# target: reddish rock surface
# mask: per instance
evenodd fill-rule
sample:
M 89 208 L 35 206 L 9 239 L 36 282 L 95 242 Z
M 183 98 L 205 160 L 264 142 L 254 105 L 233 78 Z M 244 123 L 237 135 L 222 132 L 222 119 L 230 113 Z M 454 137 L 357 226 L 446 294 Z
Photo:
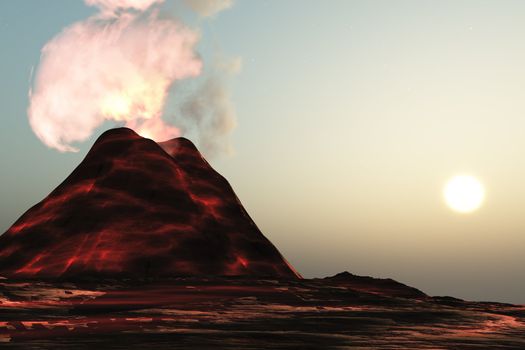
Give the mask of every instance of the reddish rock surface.
M 13 349 L 240 349 L 262 350 L 276 349 L 370 350 L 415 349 L 436 350 L 525 349 L 525 307 L 505 304 L 470 302 L 452 298 L 434 298 L 420 295 L 416 298 L 405 298 L 389 295 L 390 286 L 382 290 L 382 280 L 371 279 L 367 283 L 367 291 L 355 275 L 355 285 L 348 279 L 343 282 L 327 279 L 299 279 L 279 280 L 235 278 L 181 278 L 147 282 L 57 283 L 30 281 L 0 281 L 0 348 Z
M 241 276 L 283 278 L 298 278 L 299 276 L 273 245 L 260 231 L 245 210 L 226 179 L 212 169 L 192 143 L 184 138 L 178 138 L 159 144 L 138 135 L 130 129 L 120 128 L 107 131 L 98 139 L 82 162 L 63 183 L 42 201 L 27 211 L 0 239 L 0 275 L 12 279 L 75 279 L 98 278 L 155 278 L 181 276 Z

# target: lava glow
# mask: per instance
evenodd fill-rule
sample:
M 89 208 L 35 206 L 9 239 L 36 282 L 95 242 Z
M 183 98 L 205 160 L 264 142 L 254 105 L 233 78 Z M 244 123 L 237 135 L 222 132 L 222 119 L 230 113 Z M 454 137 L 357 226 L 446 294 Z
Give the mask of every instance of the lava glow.
M 126 120 L 126 117 L 130 114 L 132 101 L 130 97 L 122 93 L 116 93 L 114 94 L 110 94 L 104 98 L 101 104 L 101 109 L 103 114 L 115 120 Z
M 86 4 L 98 6 L 101 10 L 98 14 L 68 27 L 46 44 L 42 50 L 41 60 L 35 78 L 34 87 L 30 92 L 29 121 L 36 135 L 47 145 L 62 151 L 75 151 L 71 143 L 86 140 L 94 130 L 107 120 L 119 122 L 150 138 L 160 141 L 179 136 L 179 130 L 175 127 L 167 125 L 161 117 L 169 90 L 176 81 L 201 75 L 202 64 L 195 52 L 198 34 L 174 20 L 159 18 L 158 10 L 150 8 L 163 1 L 89 0 Z

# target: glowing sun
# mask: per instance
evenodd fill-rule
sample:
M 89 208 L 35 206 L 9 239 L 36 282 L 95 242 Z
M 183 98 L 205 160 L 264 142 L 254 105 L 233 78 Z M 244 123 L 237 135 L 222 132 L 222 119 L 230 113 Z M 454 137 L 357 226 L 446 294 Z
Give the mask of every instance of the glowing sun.
M 460 213 L 469 213 L 474 211 L 482 205 L 485 197 L 485 190 L 481 182 L 474 177 L 467 175 L 460 175 L 454 177 L 447 182 L 443 190 L 444 199 L 449 207 L 453 210 Z

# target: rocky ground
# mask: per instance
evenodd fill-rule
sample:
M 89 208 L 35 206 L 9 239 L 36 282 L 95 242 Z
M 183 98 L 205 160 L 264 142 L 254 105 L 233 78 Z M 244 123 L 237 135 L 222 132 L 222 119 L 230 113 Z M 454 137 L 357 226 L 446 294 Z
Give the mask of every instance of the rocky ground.
M 331 278 L 295 280 L 262 280 L 209 278 L 184 278 L 156 281 L 55 282 L 0 281 L 0 347 L 15 349 L 83 349 L 87 348 L 142 349 L 162 348 L 179 349 L 410 349 L 525 349 L 525 306 L 496 303 L 469 302 L 449 297 L 430 297 L 417 290 L 391 280 L 382 280 L 342 273 Z

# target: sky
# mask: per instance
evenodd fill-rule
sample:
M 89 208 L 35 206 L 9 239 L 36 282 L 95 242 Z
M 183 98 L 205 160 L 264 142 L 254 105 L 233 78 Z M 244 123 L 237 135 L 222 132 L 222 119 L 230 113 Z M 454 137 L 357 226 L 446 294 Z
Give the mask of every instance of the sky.
M 201 25 L 200 51 L 205 59 L 214 52 L 242 59 L 242 68 L 229 82 L 231 97 L 237 113 L 237 125 L 230 137 L 233 152 L 209 155 L 209 161 L 230 183 L 259 228 L 304 277 L 323 277 L 347 270 L 355 274 L 392 278 L 433 295 L 448 295 L 471 300 L 490 300 L 525 304 L 525 281 L 523 277 L 525 237 L 525 187 L 522 182 L 525 177 L 525 2 L 517 0 L 354 0 L 237 0 L 231 8 L 206 20 L 187 19 L 189 25 Z M 0 232 L 6 231 L 16 219 L 55 188 L 78 165 L 103 127 L 85 142 L 78 144 L 79 153 L 62 153 L 47 147 L 35 136 L 28 122 L 27 110 L 31 69 L 38 66 L 41 47 L 63 28 L 96 12 L 79 1 L 0 0 Z M 442 191 L 448 179 L 460 173 L 475 176 L 486 188 L 486 198 L 480 209 L 467 215 L 454 212 L 444 203 Z

